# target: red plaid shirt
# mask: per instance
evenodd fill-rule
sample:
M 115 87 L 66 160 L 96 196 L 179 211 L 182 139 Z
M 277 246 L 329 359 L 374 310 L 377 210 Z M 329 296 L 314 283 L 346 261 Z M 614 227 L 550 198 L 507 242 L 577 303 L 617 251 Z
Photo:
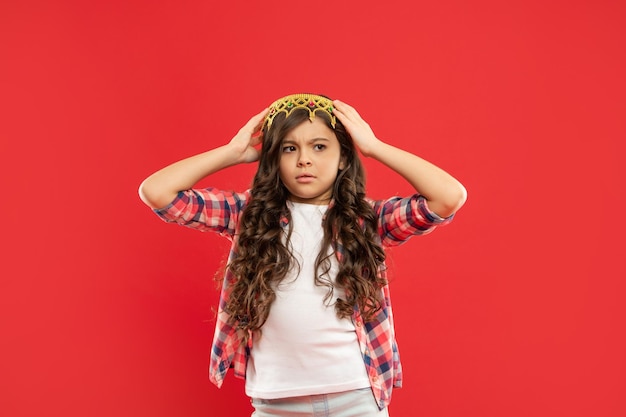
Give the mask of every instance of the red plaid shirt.
M 229 262 L 236 256 L 239 218 L 250 196 L 249 190 L 243 193 L 226 192 L 214 188 L 189 190 L 179 193 L 175 200 L 166 207 L 155 211 L 165 222 L 173 222 L 202 231 L 214 231 L 232 241 Z M 393 387 L 401 387 L 402 374 L 395 334 L 389 287 L 384 285 L 382 310 L 371 320 L 365 323 L 356 308 L 353 317 L 360 348 L 369 377 L 372 390 L 380 408 L 386 407 L 390 401 Z M 418 194 L 407 198 L 394 197 L 386 200 L 370 201 L 379 220 L 378 231 L 383 247 L 402 244 L 412 236 L 429 233 L 438 225 L 446 224 L 452 220 L 452 216 L 446 219 L 441 218 L 428 209 L 426 199 Z M 242 345 L 236 328 L 228 324 L 228 316 L 224 309 L 229 295 L 226 289 L 235 278 L 227 269 L 222 288 L 215 332 L 210 358 L 209 379 L 220 388 L 229 367 L 233 367 L 236 377 L 245 378 L 247 361 L 252 345 L 252 333 L 246 346 Z M 342 246 L 336 243 L 336 256 L 340 263 L 342 258 Z M 385 268 L 381 268 L 381 274 L 385 277 Z M 283 219 L 285 226 L 288 219 Z

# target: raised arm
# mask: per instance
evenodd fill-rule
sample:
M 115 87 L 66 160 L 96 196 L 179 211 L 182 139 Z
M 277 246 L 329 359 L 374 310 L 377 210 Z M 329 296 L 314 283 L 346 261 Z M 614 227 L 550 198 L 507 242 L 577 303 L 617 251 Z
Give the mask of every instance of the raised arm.
M 260 128 L 268 109 L 264 110 L 250 119 L 229 143 L 206 152 L 178 161 L 152 174 L 142 182 L 139 188 L 139 195 L 143 202 L 153 209 L 163 208 L 174 200 L 178 192 L 192 188 L 197 182 L 209 175 L 227 167 L 241 163 L 247 163 L 257 161 L 260 153 L 255 147 L 262 141 Z
M 376 159 L 401 175 L 414 187 L 416 191 L 427 199 L 429 208 L 441 217 L 447 217 L 454 213 L 465 203 L 467 196 L 464 186 L 457 180 L 445 171 L 431 163 L 415 155 L 383 142 L 376 137 L 369 125 L 365 122 L 354 108 L 336 99 L 333 103 L 335 107 L 333 112 L 346 128 L 356 145 L 364 156 Z

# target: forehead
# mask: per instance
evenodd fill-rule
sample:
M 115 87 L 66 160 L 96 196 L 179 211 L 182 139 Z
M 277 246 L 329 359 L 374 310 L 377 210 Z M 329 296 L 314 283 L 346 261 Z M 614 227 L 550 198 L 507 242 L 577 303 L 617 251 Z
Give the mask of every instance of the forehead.
M 307 119 L 286 133 L 286 134 L 282 141 L 304 141 L 316 139 L 326 139 L 330 141 L 337 141 L 337 137 L 333 129 L 330 128 L 323 119 L 317 117 L 312 121 Z

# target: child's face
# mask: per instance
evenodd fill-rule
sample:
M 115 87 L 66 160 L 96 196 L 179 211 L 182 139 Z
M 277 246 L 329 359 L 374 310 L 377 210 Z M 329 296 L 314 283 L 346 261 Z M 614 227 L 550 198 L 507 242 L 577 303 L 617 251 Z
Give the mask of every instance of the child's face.
M 333 186 L 339 170 L 344 168 L 341 159 L 341 149 L 335 133 L 321 118 L 316 118 L 311 122 L 307 120 L 294 128 L 286 135 L 281 146 L 281 153 L 279 170 L 281 180 L 289 192 L 291 201 L 319 205 L 328 204 L 332 196 Z

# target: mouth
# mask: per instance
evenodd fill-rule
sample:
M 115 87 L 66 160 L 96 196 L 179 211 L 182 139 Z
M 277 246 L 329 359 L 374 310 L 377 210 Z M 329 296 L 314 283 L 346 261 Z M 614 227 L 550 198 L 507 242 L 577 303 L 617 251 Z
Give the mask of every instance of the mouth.
M 307 173 L 302 173 L 296 177 L 296 180 L 297 182 L 306 183 L 313 181 L 315 178 L 315 176 L 311 174 Z
M 314 176 L 312 174 L 308 173 L 302 173 L 296 177 L 296 179 L 309 178 L 314 178 Z

